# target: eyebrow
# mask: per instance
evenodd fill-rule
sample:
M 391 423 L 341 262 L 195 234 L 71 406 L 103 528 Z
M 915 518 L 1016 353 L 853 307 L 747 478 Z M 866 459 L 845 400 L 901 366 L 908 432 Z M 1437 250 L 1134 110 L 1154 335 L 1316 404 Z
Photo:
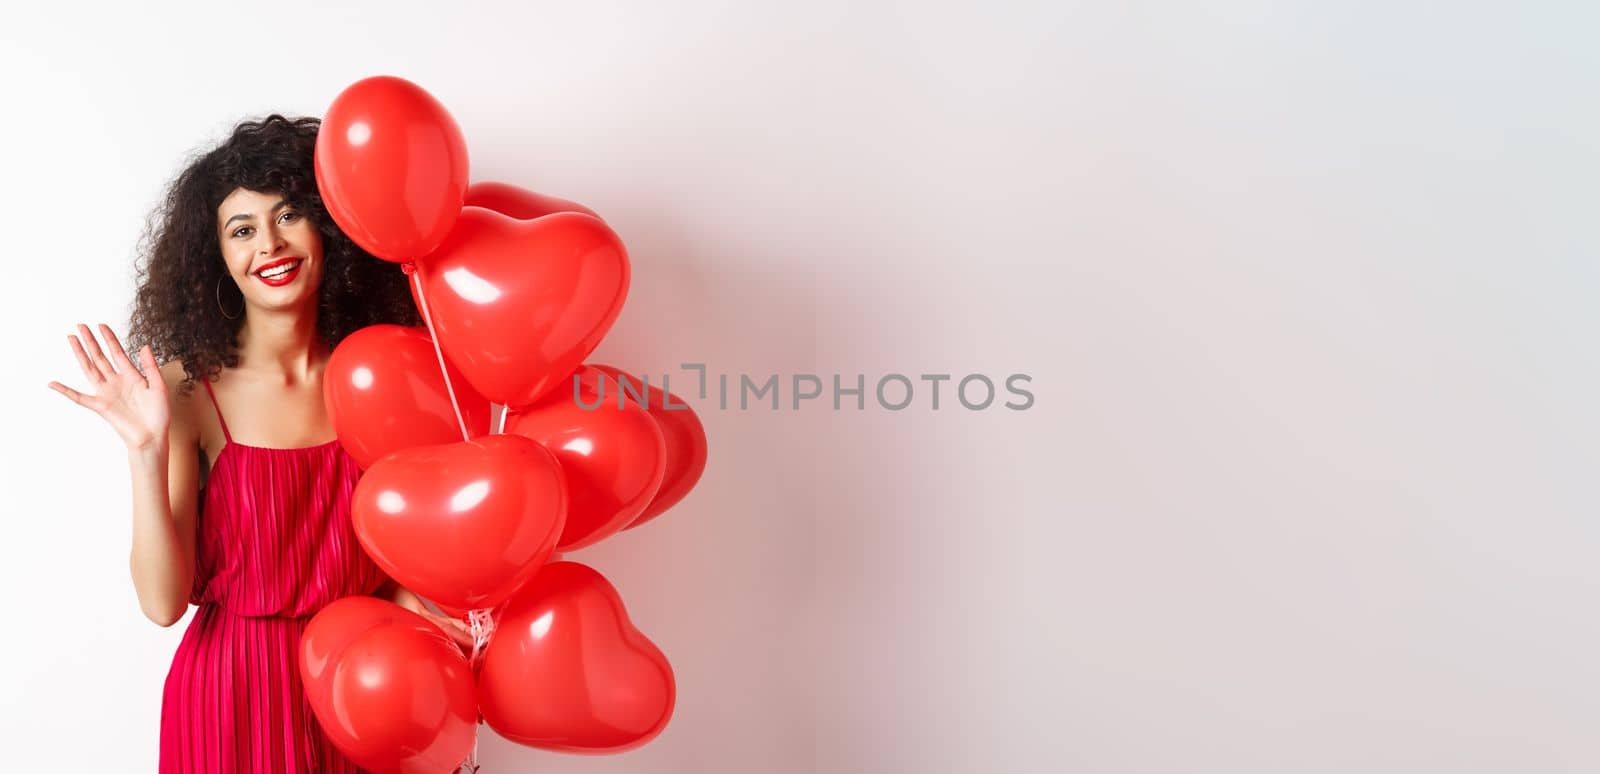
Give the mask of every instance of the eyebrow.
M 240 220 L 249 220 L 254 218 L 253 213 L 241 213 L 231 216 L 223 225 L 224 230 L 235 221 Z M 287 199 L 279 200 L 269 211 L 269 213 L 278 211 L 287 205 Z

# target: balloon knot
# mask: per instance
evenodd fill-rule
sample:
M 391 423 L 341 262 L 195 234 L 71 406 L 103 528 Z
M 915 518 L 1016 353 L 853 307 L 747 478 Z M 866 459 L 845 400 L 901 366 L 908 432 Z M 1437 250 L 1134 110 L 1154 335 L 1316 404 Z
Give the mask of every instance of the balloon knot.
M 401 268 L 403 273 L 408 276 L 413 274 L 417 269 L 416 265 L 414 261 L 406 261 L 401 264 Z

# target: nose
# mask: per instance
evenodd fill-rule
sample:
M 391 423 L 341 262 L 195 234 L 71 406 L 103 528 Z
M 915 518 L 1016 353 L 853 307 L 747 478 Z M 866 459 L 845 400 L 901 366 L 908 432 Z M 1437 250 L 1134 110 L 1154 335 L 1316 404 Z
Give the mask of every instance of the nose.
M 285 241 L 275 228 L 270 226 L 260 230 L 259 251 L 263 255 L 270 255 L 286 244 Z

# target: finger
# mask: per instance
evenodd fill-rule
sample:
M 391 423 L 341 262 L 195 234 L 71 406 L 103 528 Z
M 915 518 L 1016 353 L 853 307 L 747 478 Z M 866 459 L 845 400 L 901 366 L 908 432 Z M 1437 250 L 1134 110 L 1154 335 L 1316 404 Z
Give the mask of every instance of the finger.
M 108 380 L 116 371 L 104 354 L 97 339 L 86 325 L 80 323 L 79 327 L 83 338 L 86 342 L 86 346 L 91 359 L 102 371 Z
M 87 406 L 86 402 L 88 397 L 81 393 L 58 382 L 52 381 L 47 385 L 53 390 L 63 395 L 77 404 L 81 406 Z
M 133 370 L 134 366 L 118 338 L 110 327 L 102 323 L 99 327 L 102 335 L 106 340 L 112 358 L 119 371 L 123 372 Z
M 457 643 L 469 648 L 474 645 L 474 640 L 466 624 L 454 619 L 441 616 L 433 616 L 434 622 L 449 636 Z
M 90 359 L 76 335 L 69 335 L 68 338 L 70 346 L 79 362 L 85 376 L 92 385 L 105 381 L 105 377 Z

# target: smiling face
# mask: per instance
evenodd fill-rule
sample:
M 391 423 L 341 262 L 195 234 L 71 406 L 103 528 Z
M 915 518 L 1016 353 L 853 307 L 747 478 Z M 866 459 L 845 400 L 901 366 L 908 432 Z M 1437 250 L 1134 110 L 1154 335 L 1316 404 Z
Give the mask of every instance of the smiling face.
M 317 228 L 304 213 L 286 203 L 281 194 L 238 188 L 223 200 L 217 211 L 218 234 L 221 252 L 229 272 L 243 293 L 247 305 L 265 310 L 286 310 L 316 305 L 323 269 L 322 240 Z

